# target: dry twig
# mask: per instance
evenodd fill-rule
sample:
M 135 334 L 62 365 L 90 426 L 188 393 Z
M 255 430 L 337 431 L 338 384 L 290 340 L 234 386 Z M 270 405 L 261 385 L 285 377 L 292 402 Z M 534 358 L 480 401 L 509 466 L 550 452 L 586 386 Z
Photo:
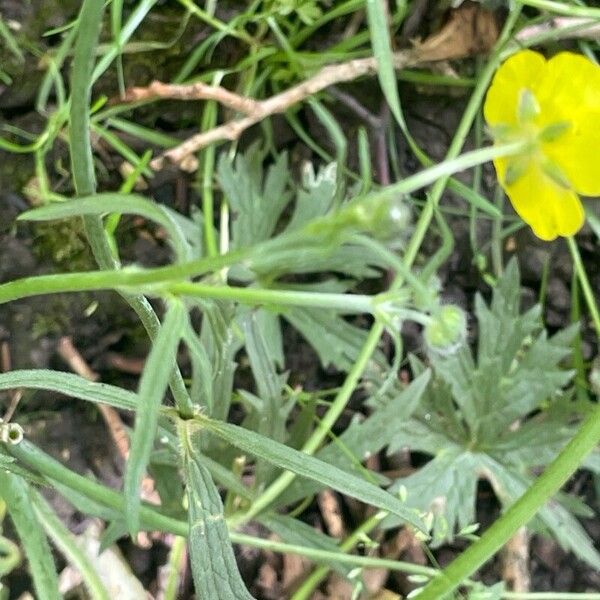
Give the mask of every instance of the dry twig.
M 130 446 L 129 439 L 124 425 L 119 414 L 113 407 L 100 403 L 98 403 L 99 410 L 109 430 L 112 439 L 121 457 L 126 460 L 129 454 Z M 67 336 L 63 336 L 59 341 L 57 348 L 58 353 L 74 372 L 84 378 L 90 381 L 97 381 L 99 378 L 98 374 L 93 371 L 73 344 L 72 339 Z M 155 490 L 153 480 L 148 477 L 144 477 L 142 484 L 142 489 L 141 494 L 143 499 L 155 504 L 160 504 L 160 498 Z
M 165 98 L 185 100 L 213 100 L 244 115 L 212 129 L 195 135 L 174 148 L 163 153 L 151 162 L 151 167 L 157 170 L 163 167 L 165 160 L 176 164 L 184 170 L 194 171 L 198 165 L 193 153 L 213 143 L 226 140 L 236 141 L 245 130 L 271 115 L 283 113 L 293 106 L 333 85 L 352 81 L 361 77 L 375 75 L 378 69 L 377 60 L 373 57 L 368 57 L 326 66 L 313 76 L 281 93 L 260 101 L 235 94 L 220 86 L 212 86 L 201 83 L 186 85 L 171 85 L 155 81 L 146 88 L 131 88 L 125 95 L 125 101 L 137 101 L 156 98 Z M 493 13 L 476 6 L 467 5 L 451 12 L 449 20 L 440 31 L 421 42 L 416 43 L 414 48 L 398 52 L 393 55 L 394 67 L 399 70 L 420 64 L 452 58 L 460 58 L 488 51 L 496 41 L 498 30 Z
M 502 577 L 510 591 L 524 593 L 529 592 L 531 579 L 529 569 L 529 535 L 526 527 L 522 527 L 517 532 L 507 543 L 503 550 L 502 557 L 503 566 L 502 569 Z
M 197 161 L 188 158 L 199 150 L 215 142 L 226 140 L 234 141 L 238 139 L 244 131 L 267 117 L 285 112 L 292 106 L 332 85 L 354 80 L 363 76 L 377 74 L 377 61 L 373 56 L 324 67 L 316 75 L 281 93 L 261 101 L 252 100 L 242 96 L 238 96 L 221 87 L 205 86 L 195 88 L 196 96 L 183 91 L 187 86 L 174 86 L 154 82 L 148 89 L 160 90 L 162 98 L 193 99 L 211 99 L 233 108 L 234 104 L 245 109 L 235 108 L 247 116 L 229 121 L 225 124 L 193 136 L 181 144 L 151 161 L 151 167 L 158 170 L 164 165 L 165 159 L 178 165 L 185 170 L 194 171 L 197 167 Z M 394 63 L 397 70 L 422 62 L 420 51 L 405 51 L 394 54 Z M 140 98 L 141 93 L 138 87 L 136 94 L 136 99 Z M 149 92 L 146 97 L 158 96 Z M 126 98 L 130 98 L 130 94 L 126 93 Z
M 23 389 L 16 389 L 11 392 L 9 397 L 10 399 L 9 405 L 3 417 L 4 422 L 8 423 L 14 414 L 23 395 Z M 8 372 L 12 370 L 12 363 L 11 359 L 10 346 L 7 341 L 3 341 L 0 345 L 0 366 L 1 372 Z
M 567 17 L 555 17 L 547 21 L 526 27 L 517 33 L 516 40 L 523 41 L 531 39 L 549 32 L 553 32 L 557 39 L 573 38 L 594 39 L 600 39 L 600 25 L 597 21 L 583 18 Z

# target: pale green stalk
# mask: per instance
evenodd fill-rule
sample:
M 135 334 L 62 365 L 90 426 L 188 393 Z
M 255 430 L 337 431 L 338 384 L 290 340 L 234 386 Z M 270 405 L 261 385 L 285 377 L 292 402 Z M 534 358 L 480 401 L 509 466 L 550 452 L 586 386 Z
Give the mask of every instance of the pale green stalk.
M 96 186 L 90 135 L 90 106 L 96 46 L 99 38 L 104 7 L 104 3 L 97 0 L 84 0 L 79 16 L 79 26 L 75 49 L 72 69 L 69 142 L 73 180 L 77 196 L 83 196 L 95 194 Z M 105 230 L 102 219 L 98 216 L 84 216 L 83 220 L 85 232 L 96 262 L 101 269 L 109 271 L 117 269 L 119 265 L 112 252 L 110 239 Z M 139 317 L 151 340 L 155 338 L 160 327 L 160 322 L 148 300 L 143 295 L 136 293 L 122 293 L 123 297 Z M 181 415 L 187 417 L 193 415 L 194 409 L 179 369 L 175 368 L 170 380 L 170 387 Z

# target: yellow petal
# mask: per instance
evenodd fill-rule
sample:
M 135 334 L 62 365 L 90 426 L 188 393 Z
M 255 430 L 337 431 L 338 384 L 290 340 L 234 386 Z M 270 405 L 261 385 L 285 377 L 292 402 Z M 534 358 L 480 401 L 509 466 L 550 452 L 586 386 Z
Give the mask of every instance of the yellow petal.
M 523 89 L 529 89 L 536 94 L 537 81 L 544 73 L 546 62 L 545 58 L 539 53 L 529 50 L 523 50 L 513 55 L 502 64 L 496 72 L 486 97 L 483 110 L 486 122 L 492 127 L 500 125 L 513 126 L 517 124 L 517 111 L 520 94 Z
M 580 113 L 595 112 L 600 110 L 600 67 L 583 55 L 567 52 L 562 52 L 549 59 L 541 76 L 536 78 L 536 85 L 535 96 L 541 107 L 541 121 L 545 124 L 565 119 L 569 120 L 577 117 Z
M 559 167 L 567 177 L 575 190 L 584 195 L 596 196 L 600 194 L 600 67 L 582 55 L 562 51 L 548 61 L 542 78 L 538 80 L 536 96 L 541 108 L 540 118 L 538 124 L 542 127 L 559 122 L 569 122 L 570 126 L 565 133 L 552 142 L 543 143 L 542 152 Z
M 536 236 L 543 240 L 550 241 L 559 236 L 573 236 L 583 225 L 585 216 L 582 204 L 576 193 L 559 185 L 544 173 L 536 162 L 531 161 L 527 168 L 515 182 L 510 185 L 505 184 L 505 175 L 510 159 L 498 159 L 495 163 L 499 179 L 517 213 L 532 229 Z
M 570 128 L 554 142 L 542 144 L 542 152 L 561 169 L 569 181 L 574 190 L 584 195 L 591 196 L 600 196 L 600 105 L 594 112 L 579 111 L 571 122 Z

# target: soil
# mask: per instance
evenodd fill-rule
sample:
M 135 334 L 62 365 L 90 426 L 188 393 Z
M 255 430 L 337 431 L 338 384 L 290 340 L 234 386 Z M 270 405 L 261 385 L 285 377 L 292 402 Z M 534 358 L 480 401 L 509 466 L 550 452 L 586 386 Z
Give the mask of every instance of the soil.
M 116 295 L 91 293 L 32 298 L 0 306 L 0 339 L 10 351 L 10 368 L 48 368 L 69 370 L 57 353 L 58 339 L 67 335 L 102 381 L 134 389 L 138 378 L 133 367 L 127 371 L 114 358 L 119 356 L 130 366 L 141 363 L 149 347 L 136 317 Z M 28 275 L 94 267 L 76 223 L 58 227 L 15 223 L 16 216 L 30 205 L 23 190 L 34 174 L 31 156 L 0 153 L 0 283 Z M 19 423 L 26 427 L 27 436 L 77 472 L 90 473 L 111 486 L 120 486 L 123 465 L 95 408 L 55 394 L 26 392 L 19 407 Z M 505 258 L 516 253 L 522 270 L 524 302 L 532 302 L 538 296 L 544 264 L 549 266 L 545 322 L 553 330 L 570 323 L 571 266 L 566 246 L 559 242 L 549 245 L 538 242 L 525 228 L 507 240 L 503 251 Z M 465 105 L 467 94 L 455 94 L 443 89 L 429 95 L 406 82 L 400 87 L 409 128 L 421 147 L 434 159 L 442 159 Z M 600 591 L 600 574 L 563 552 L 552 540 L 536 536 L 532 541 L 530 567 L 532 589 L 539 591 Z M 445 297 L 471 311 L 475 292 L 489 293 L 474 261 L 465 217 L 449 217 L 456 243 L 452 255 L 439 272 Z M 5 62 L 2 67 L 14 78 L 14 85 L 0 85 L 0 124 L 8 124 L 37 133 L 44 121 L 35 111 L 35 94 L 40 80 L 31 55 L 24 64 Z M 39 44 L 43 31 L 71 20 L 79 2 L 1 1 L 2 17 L 23 23 L 23 35 Z M 308 389 L 326 388 L 339 382 L 340 375 L 322 369 L 314 352 L 293 329 L 285 331 L 286 368 Z M 239 549 L 238 557 L 244 578 L 257 598 L 276 598 L 286 560 L 249 549 Z M 148 265 L 164 264 L 170 258 L 162 241 L 140 220 L 130 221 L 124 254 L 127 260 Z M 198 199 L 191 176 L 167 171 L 156 177 L 147 193 L 185 213 Z M 161 541 L 144 550 L 127 541 L 119 545 L 138 578 L 151 589 L 155 586 L 158 567 L 165 563 L 166 547 Z M 192 107 L 164 103 L 160 117 L 150 109 L 139 117 L 147 124 L 183 134 L 196 121 Z M 377 116 L 390 123 L 373 80 L 340 87 L 341 92 L 359 99 Z M 600 287 L 599 241 L 585 231 L 578 239 L 594 290 Z M 281 119 L 274 119 L 275 147 L 286 150 L 299 162 L 308 152 Z M 84 517 L 58 495 L 47 492 L 54 507 L 71 530 L 79 533 L 87 526 Z M 582 471 L 569 483 L 598 512 L 598 480 Z M 498 517 L 499 509 L 491 491 L 484 486 L 479 489 L 478 518 L 483 527 Z M 329 105 L 351 140 L 364 121 L 340 101 Z M 151 56 L 140 63 L 128 58 L 128 81 L 143 84 L 157 75 Z M 403 173 L 412 173 L 419 167 L 398 131 L 396 137 Z M 27 573 L 20 567 L 8 579 L 12 599 L 30 588 Z M 317 140 L 328 139 L 309 109 L 301 108 L 299 115 Z M 157 67 L 164 80 L 180 65 L 175 47 Z M 348 531 L 362 512 L 352 503 L 338 497 Z M 406 326 L 404 332 L 406 350 L 418 350 L 423 344 L 417 327 Z M 584 361 L 599 353 L 590 328 L 583 328 Z M 435 557 L 442 566 L 450 562 L 463 547 L 458 543 L 438 550 Z M 408 593 L 411 584 L 402 576 L 389 576 L 385 587 L 399 593 Z M 324 529 L 323 516 L 316 503 L 305 513 L 307 522 Z M 499 564 L 497 560 L 482 571 L 483 580 L 490 583 L 500 580 Z M 583 522 L 590 535 L 600 543 L 600 524 L 597 519 Z M 415 31 L 430 26 L 432 17 L 425 7 L 424 16 L 410 23 Z M 447 191 L 442 205 L 464 210 L 464 202 Z M 475 62 L 466 60 L 451 65 L 462 73 L 473 71 Z M 489 238 L 489 225 L 479 225 L 477 234 L 481 244 Z M 109 190 L 116 177 L 109 170 L 99 183 Z M 49 160 L 67 160 L 66 147 L 58 147 Z M 193 26 L 186 36 L 197 41 L 206 33 Z M 493 174 L 486 168 L 482 182 L 490 193 Z M 423 252 L 435 252 L 437 240 L 427 239 Z M 175 18 L 165 2 L 162 24 Z M 419 553 L 409 548 L 397 558 L 414 559 Z M 379 131 L 369 130 L 375 157 Z M 260 132 L 250 130 L 242 141 L 243 148 Z M 389 177 L 381 164 L 374 165 L 381 181 Z M 100 85 L 114 90 L 114 80 L 109 75 Z M 59 186 L 62 177 L 50 166 Z M 183 598 L 192 597 L 189 582 Z

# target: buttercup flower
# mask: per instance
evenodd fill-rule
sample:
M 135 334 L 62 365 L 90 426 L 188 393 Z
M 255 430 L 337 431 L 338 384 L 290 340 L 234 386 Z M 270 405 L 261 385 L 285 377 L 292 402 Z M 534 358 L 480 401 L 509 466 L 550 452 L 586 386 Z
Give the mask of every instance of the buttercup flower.
M 587 196 L 600 196 L 600 67 L 581 55 L 568 52 L 561 52 L 548 60 L 536 51 L 524 50 L 514 55 L 499 67 L 488 91 L 484 106 L 484 117 L 497 144 L 520 140 L 528 141 L 526 149 L 519 155 L 496 159 L 494 163 L 499 181 L 517 212 L 539 238 L 549 241 L 559 236 L 572 236 L 583 226 L 585 215 L 578 193 Z

